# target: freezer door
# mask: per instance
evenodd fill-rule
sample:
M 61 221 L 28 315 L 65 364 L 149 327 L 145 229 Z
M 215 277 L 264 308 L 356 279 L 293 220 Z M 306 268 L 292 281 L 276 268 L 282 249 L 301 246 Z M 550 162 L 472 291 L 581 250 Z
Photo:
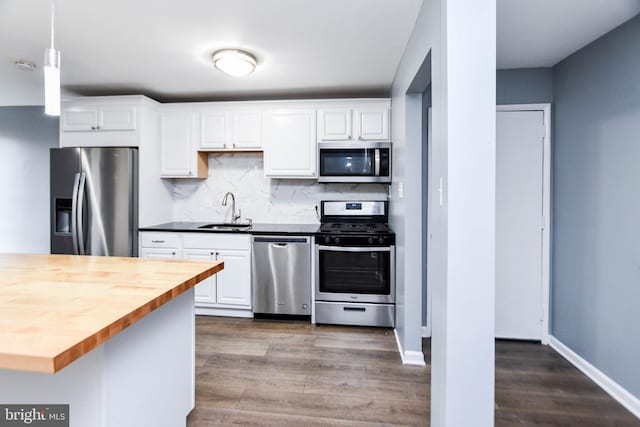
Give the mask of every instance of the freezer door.
M 74 213 L 73 209 L 74 191 L 74 184 L 80 173 L 80 148 L 51 148 L 50 153 L 50 248 L 52 254 L 74 254 L 74 237 L 72 233 L 74 229 Z
M 84 185 L 81 181 L 78 193 L 80 242 L 81 254 L 104 256 L 137 256 L 137 233 L 138 223 L 137 190 L 138 162 L 137 149 L 122 147 L 107 148 L 81 148 L 81 178 L 84 178 Z

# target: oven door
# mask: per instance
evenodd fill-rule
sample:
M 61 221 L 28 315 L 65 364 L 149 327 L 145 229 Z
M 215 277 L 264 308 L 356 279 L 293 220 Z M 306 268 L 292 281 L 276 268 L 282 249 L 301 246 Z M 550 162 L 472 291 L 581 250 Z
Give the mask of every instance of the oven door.
M 391 148 L 389 143 L 372 143 L 347 144 L 343 143 L 318 143 L 318 182 L 390 182 L 391 178 Z
M 316 266 L 315 299 L 321 301 L 364 302 L 375 303 L 395 303 L 395 246 L 379 247 L 349 247 L 316 245 Z

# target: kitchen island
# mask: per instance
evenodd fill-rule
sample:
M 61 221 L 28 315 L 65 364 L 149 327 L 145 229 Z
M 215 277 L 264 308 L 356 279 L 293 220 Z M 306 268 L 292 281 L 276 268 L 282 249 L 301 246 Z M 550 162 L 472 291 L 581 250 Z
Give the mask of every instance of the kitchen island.
M 155 260 L 132 258 L 47 255 L 0 254 L 0 404 L 70 404 L 70 426 L 177 426 L 186 424 L 186 416 L 194 405 L 195 326 L 193 296 L 193 286 L 223 269 L 223 263 Z

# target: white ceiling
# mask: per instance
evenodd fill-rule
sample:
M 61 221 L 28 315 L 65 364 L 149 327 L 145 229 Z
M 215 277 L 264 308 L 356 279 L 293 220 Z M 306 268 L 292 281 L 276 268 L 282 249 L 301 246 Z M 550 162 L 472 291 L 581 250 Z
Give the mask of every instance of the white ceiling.
M 61 50 L 61 77 L 63 88 L 82 94 L 144 93 L 160 100 L 335 96 L 345 95 L 360 96 L 388 94 L 398 64 L 415 23 L 422 0 L 123 0 L 56 0 L 56 47 Z M 42 51 L 49 43 L 49 22 L 50 0 L 0 0 L 0 105 L 42 104 Z M 258 68 L 252 75 L 242 78 L 226 76 L 212 67 L 210 59 L 212 51 L 230 46 L 251 51 L 258 58 Z M 36 72 L 21 72 L 12 65 L 15 59 L 30 59 L 40 67 Z
M 56 47 L 62 51 L 62 82 L 65 92 L 87 95 L 143 93 L 160 100 L 202 100 L 387 95 L 423 0 L 56 0 Z M 640 12 L 640 0 L 498 0 L 498 68 L 551 66 L 567 56 Z M 0 0 L 0 105 L 35 105 L 43 103 L 42 54 L 49 41 L 49 0 Z M 228 47 L 239 47 L 254 53 L 260 62 L 256 73 L 244 78 L 229 77 L 214 69 L 209 60 L 212 51 Z M 19 71 L 12 63 L 17 59 L 32 60 L 39 66 L 36 72 Z
M 634 16 L 640 13 L 640 0 L 497 0 L 497 65 L 499 69 L 511 68 L 544 67 L 552 66 L 568 56 Z

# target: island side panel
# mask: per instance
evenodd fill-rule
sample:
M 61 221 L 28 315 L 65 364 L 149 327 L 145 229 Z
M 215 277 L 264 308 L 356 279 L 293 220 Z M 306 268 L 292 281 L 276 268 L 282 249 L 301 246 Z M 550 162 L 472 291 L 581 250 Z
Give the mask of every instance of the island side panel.
M 102 419 L 102 397 L 103 347 L 101 346 L 86 354 L 56 374 L 20 371 L 0 369 L 0 403 L 5 404 L 16 404 L 25 405 L 26 411 L 31 404 L 69 404 L 70 427 L 93 426 L 104 426 Z
M 194 291 L 192 287 L 173 300 L 155 310 L 103 344 L 54 374 L 8 370 L 0 369 L 0 401 L 4 404 L 70 404 L 70 427 L 94 426 L 99 427 L 137 427 L 147 425 L 166 427 L 186 426 L 186 418 L 194 405 L 195 381 L 195 330 Z
M 185 426 L 188 413 L 193 409 L 195 388 L 195 331 L 194 290 L 191 288 L 175 299 L 146 316 L 135 324 L 105 343 L 104 359 L 105 369 L 104 386 L 105 392 L 106 426 L 131 427 L 150 425 L 157 427 L 168 427 Z

